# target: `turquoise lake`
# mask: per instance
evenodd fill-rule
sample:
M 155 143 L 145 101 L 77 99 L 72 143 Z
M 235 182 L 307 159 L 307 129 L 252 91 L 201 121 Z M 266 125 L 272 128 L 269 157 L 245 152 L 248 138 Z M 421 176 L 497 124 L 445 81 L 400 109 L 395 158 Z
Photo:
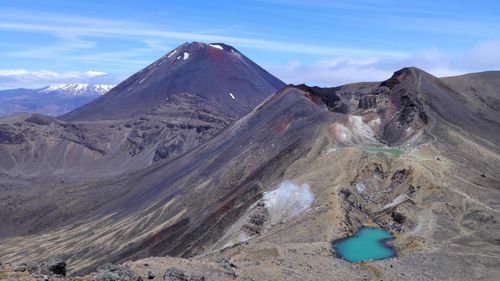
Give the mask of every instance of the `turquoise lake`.
M 367 152 L 374 153 L 380 152 L 390 154 L 397 156 L 401 156 L 399 155 L 403 154 L 403 150 L 398 149 L 384 148 L 358 148 L 359 150 Z
M 382 229 L 369 227 L 362 227 L 352 236 L 337 240 L 333 242 L 333 247 L 338 256 L 345 260 L 353 263 L 372 260 L 379 260 L 394 257 L 397 255 L 395 250 L 386 244 L 387 241 L 394 239 L 394 236 Z

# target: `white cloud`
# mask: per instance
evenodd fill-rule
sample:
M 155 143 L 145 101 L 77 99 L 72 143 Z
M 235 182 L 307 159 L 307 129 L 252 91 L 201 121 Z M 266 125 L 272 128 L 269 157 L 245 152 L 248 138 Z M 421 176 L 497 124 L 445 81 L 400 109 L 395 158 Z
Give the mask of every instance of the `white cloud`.
M 465 55 L 461 57 L 457 60 L 457 64 L 463 65 L 465 67 L 469 67 L 476 68 L 480 66 L 484 68 L 495 69 L 500 69 L 500 40 L 493 40 L 491 41 L 481 42 L 475 46 L 465 53 Z
M 84 75 L 88 77 L 95 77 L 104 75 L 107 73 L 103 72 L 90 70 L 88 71 L 83 72 Z
M 312 64 L 304 64 L 297 61 L 293 61 L 283 65 L 268 65 L 266 69 L 285 82 L 294 84 L 305 83 L 310 85 L 331 86 L 352 82 L 361 81 L 375 81 L 384 79 L 389 72 L 373 67 L 374 63 L 369 61 L 358 60 L 349 58 L 338 58 L 330 60 L 322 60 Z
M 311 64 L 306 64 L 296 61 L 280 65 L 270 65 L 264 66 L 267 70 L 287 83 L 306 83 L 310 85 L 329 86 L 336 86 L 353 82 L 374 81 L 381 81 L 390 77 L 393 72 L 407 66 L 416 66 L 438 77 L 458 75 L 466 73 L 500 69 L 500 41 L 488 41 L 479 44 L 459 54 L 446 54 L 436 49 L 421 50 L 404 57 L 385 57 L 369 56 L 363 59 L 348 57 L 339 57 L 332 59 L 321 60 Z
M 125 75 L 109 74 L 103 72 L 91 70 L 83 72 L 72 71 L 62 72 L 57 72 L 46 70 L 29 71 L 24 69 L 12 69 L 14 70 L 5 69 L 0 71 L 0 88 L 3 89 L 23 87 L 24 88 L 34 88 L 52 85 L 70 83 L 108 84 L 117 84 L 127 77 Z

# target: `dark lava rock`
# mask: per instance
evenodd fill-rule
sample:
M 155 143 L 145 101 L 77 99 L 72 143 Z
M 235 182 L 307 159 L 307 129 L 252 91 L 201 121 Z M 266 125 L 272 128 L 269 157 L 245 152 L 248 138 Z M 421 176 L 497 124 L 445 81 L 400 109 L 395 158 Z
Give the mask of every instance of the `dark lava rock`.
M 66 263 L 61 261 L 55 261 L 57 262 L 51 261 L 53 262 L 40 262 L 42 263 L 26 262 L 20 263 L 16 265 L 13 270 L 19 272 L 26 272 L 42 276 L 55 274 L 63 276 L 67 275 L 66 274 Z
M 59 275 L 66 276 L 66 266 L 67 266 L 66 262 L 60 261 L 55 263 L 54 263 L 49 266 L 49 271 L 52 273 Z
M 243 226 L 245 230 L 253 235 L 256 235 L 261 233 L 264 224 L 267 219 L 266 215 L 262 212 L 258 212 L 250 215 L 250 219 L 248 223 Z
M 225 269 L 229 270 L 232 269 L 236 268 L 236 265 L 231 262 L 225 258 L 223 257 L 222 256 L 219 260 L 219 265 Z
M 51 117 L 39 114 L 33 114 L 24 120 L 27 121 L 25 122 L 41 125 L 49 125 L 54 121 Z
M 406 219 L 404 215 L 400 213 L 394 212 L 391 215 L 392 219 L 397 223 L 402 224 L 404 223 Z
M 0 126 L 0 144 L 20 144 L 24 142 L 25 140 L 24 136 L 21 134 L 16 132 L 14 127 L 8 125 L 6 126 Z
M 175 153 L 180 153 L 181 150 L 182 152 L 182 143 L 175 143 L 171 144 L 165 144 L 165 145 L 158 148 L 155 152 L 155 154 L 153 160 L 155 162 L 161 161 L 162 159 L 169 158 L 167 157 L 177 154 Z
M 229 274 L 235 277 L 237 276 L 237 274 L 235 270 L 236 269 L 236 265 L 231 262 L 225 258 L 223 257 L 222 256 L 219 260 L 219 265 L 223 268 L 229 272 Z
M 187 273 L 182 270 L 173 267 L 168 269 L 167 269 L 164 274 L 163 279 L 165 281 L 206 281 L 205 277 L 200 275 L 191 273 Z
M 405 80 L 408 75 L 410 75 L 411 71 L 410 68 L 405 67 L 405 68 L 395 72 L 391 78 L 387 80 L 382 82 L 380 85 L 382 87 L 387 87 L 391 89 L 395 86 L 399 84 L 404 80 Z
M 371 95 L 367 95 L 360 98 L 358 104 L 358 108 L 363 109 L 376 108 L 377 106 L 377 100 L 376 96 Z
M 151 271 L 149 271 L 148 274 L 148 279 L 154 279 L 155 278 L 155 274 Z
M 106 264 L 97 268 L 97 274 L 92 281 L 135 281 L 137 280 L 134 275 L 132 271 L 128 268 L 124 266 L 111 264 Z

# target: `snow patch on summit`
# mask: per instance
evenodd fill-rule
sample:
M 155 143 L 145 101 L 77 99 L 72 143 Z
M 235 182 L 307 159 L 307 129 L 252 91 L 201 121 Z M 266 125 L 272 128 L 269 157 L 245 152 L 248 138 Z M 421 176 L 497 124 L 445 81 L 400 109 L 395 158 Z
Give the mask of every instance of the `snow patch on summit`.
M 183 60 L 187 60 L 189 58 L 190 54 L 188 52 L 184 52 L 183 55 Z
M 215 44 L 210 44 L 208 45 L 214 48 L 218 48 L 217 49 L 223 50 L 223 47 L 219 45 Z
M 234 100 L 235 100 L 235 96 L 231 93 L 229 93 L 230 97 Z
M 169 58 L 173 56 L 177 51 L 177 49 L 174 49 L 170 54 L 169 53 L 167 57 Z

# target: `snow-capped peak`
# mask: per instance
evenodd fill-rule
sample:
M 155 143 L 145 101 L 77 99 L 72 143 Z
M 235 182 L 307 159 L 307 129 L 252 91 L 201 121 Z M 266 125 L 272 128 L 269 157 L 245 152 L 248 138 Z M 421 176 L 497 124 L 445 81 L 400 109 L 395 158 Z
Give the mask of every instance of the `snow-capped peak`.
M 75 83 L 70 84 L 61 84 L 49 86 L 40 89 L 40 92 L 46 94 L 57 94 L 69 96 L 81 96 L 96 95 L 100 95 L 104 94 L 114 87 L 114 85 L 100 84 L 91 84 Z

